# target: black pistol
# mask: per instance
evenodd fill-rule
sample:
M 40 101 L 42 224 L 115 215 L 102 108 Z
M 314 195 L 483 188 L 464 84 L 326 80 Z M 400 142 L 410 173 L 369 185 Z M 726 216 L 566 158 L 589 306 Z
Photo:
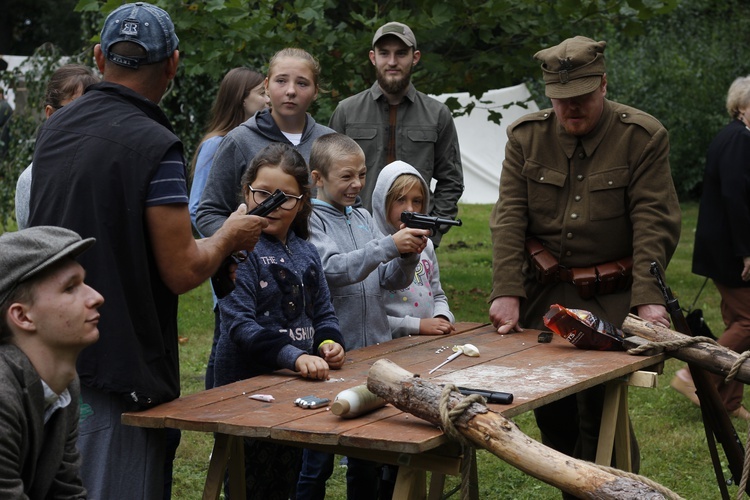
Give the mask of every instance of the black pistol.
M 214 292 L 218 298 L 222 298 L 229 294 L 236 287 L 233 281 L 230 277 L 229 266 L 234 263 L 238 264 L 244 260 L 244 254 L 232 254 L 225 259 L 216 273 L 211 277 L 211 281 Z M 248 213 L 247 215 L 254 215 L 264 217 L 270 214 L 286 201 L 286 195 L 278 188 L 274 193 Z
M 513 400 L 513 394 L 505 392 L 466 388 L 467 387 L 458 387 L 458 391 L 463 395 L 480 394 L 478 395 L 484 396 L 488 403 L 499 404 L 512 404 Z
M 420 229 L 430 229 L 433 235 L 438 231 L 441 226 L 461 226 L 463 222 L 459 219 L 455 220 L 430 216 L 415 212 L 405 211 L 401 213 L 400 221 L 406 225 L 406 227 Z

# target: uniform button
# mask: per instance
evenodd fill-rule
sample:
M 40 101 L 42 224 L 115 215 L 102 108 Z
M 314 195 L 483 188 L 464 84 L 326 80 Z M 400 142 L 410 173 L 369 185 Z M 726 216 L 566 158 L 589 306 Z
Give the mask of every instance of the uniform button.
M 566 256 L 568 256 L 568 257 L 572 255 L 572 252 L 570 251 L 566 251 Z
M 582 174 L 578 174 L 577 176 L 577 180 L 581 181 L 585 178 L 584 177 Z
M 577 213 L 572 213 L 571 216 L 571 218 L 575 220 L 579 217 Z
M 545 114 L 542 116 L 547 117 L 549 116 L 549 113 L 543 113 Z
M 622 113 L 622 118 L 626 118 L 627 116 L 627 114 L 626 113 Z
M 544 176 L 542 176 L 538 179 L 541 181 L 544 181 Z
M 586 155 L 584 155 L 586 154 L 582 152 L 578 154 L 579 159 L 584 159 Z
M 573 233 L 569 233 L 571 232 L 567 233 L 566 237 L 568 238 L 566 239 L 572 239 L 573 237 Z
M 574 199 L 576 202 L 581 201 L 582 197 L 580 195 L 576 195 L 574 198 Z
M 613 185 L 613 181 L 608 181 L 608 183 L 606 183 L 610 186 L 611 186 Z

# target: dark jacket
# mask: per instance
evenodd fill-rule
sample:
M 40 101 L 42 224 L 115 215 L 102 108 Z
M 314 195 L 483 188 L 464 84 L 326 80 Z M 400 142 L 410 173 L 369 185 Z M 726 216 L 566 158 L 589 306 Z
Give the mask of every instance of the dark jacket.
M 80 393 L 78 380 L 74 380 L 68 388 L 72 401 L 64 408 L 56 410 L 45 425 L 44 421 L 45 405 L 44 391 L 40 377 L 25 354 L 16 345 L 0 345 L 0 498 L 59 499 L 85 499 L 87 495 L 79 473 L 81 460 L 76 444 L 78 433 L 79 405 Z
M 113 83 L 102 83 L 88 87 L 85 95 L 54 114 L 41 129 L 36 146 L 31 194 L 30 225 L 56 225 L 74 230 L 84 238 L 95 237 L 98 243 L 78 259 L 87 271 L 87 282 L 106 298 L 101 311 L 100 340 L 83 350 L 78 360 L 78 371 L 83 385 L 125 395 L 139 405 L 151 405 L 176 398 L 179 394 L 179 378 L 177 340 L 177 298 L 163 282 L 157 269 L 145 221 L 145 201 L 150 181 L 166 151 L 181 145 L 164 114 L 155 104 L 127 88 Z
M 742 281 L 743 257 L 750 256 L 750 132 L 740 120 L 733 120 L 718 133 L 708 148 L 695 240 L 692 272 L 710 278 L 719 283 L 729 287 L 748 287 L 750 283 Z
M 221 316 L 221 336 L 217 345 L 215 369 L 215 385 L 223 385 L 282 368 L 294 370 L 297 359 L 304 354 L 317 355 L 320 343 L 328 339 L 345 346 L 320 260 L 314 245 L 298 237 L 290 230 L 286 244 L 272 236 L 263 234 L 254 249 L 237 269 L 236 290 L 219 301 Z

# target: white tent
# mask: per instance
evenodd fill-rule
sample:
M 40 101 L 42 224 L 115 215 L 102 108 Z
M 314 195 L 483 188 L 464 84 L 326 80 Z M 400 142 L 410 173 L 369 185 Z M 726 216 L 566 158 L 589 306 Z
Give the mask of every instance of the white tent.
M 531 97 L 525 83 L 512 87 L 488 91 L 479 99 L 472 98 L 469 93 L 444 94 L 433 97 L 442 102 L 455 96 L 462 105 L 467 105 L 473 100 L 477 104 L 470 114 L 454 118 L 458 133 L 464 176 L 465 190 L 459 202 L 474 204 L 489 204 L 497 202 L 500 175 L 507 137 L 506 128 L 517 119 L 524 115 L 539 109 Z M 499 125 L 487 119 L 489 115 L 488 108 L 501 113 L 502 119 Z M 525 103 L 525 107 L 514 103 Z

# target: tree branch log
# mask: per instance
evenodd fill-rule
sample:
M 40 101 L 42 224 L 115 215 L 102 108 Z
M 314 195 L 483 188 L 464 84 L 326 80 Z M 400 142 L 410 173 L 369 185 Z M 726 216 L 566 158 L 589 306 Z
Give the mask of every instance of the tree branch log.
M 696 365 L 715 374 L 726 376 L 739 357 L 739 354 L 722 346 L 703 342 L 669 351 L 670 355 L 676 358 Z M 624 321 L 622 329 L 626 334 L 640 337 L 652 342 L 666 342 L 679 341 L 692 338 L 688 336 L 660 325 L 648 322 L 631 313 Z M 750 363 L 744 361 L 734 379 L 745 384 L 750 384 Z
M 591 463 L 575 459 L 549 448 L 525 435 L 515 423 L 479 404 L 473 403 L 454 423 L 457 431 L 477 447 L 486 449 L 518 469 L 562 490 L 581 498 L 612 499 L 627 499 L 636 498 L 649 499 L 666 498 L 662 492 L 638 480 L 619 476 L 604 470 Z M 369 371 L 367 385 L 368 389 L 400 409 L 423 419 L 442 428 L 439 406 L 442 392 L 442 388 L 411 373 L 386 359 L 376 361 Z M 448 406 L 451 410 L 465 397 L 454 391 L 450 396 Z

